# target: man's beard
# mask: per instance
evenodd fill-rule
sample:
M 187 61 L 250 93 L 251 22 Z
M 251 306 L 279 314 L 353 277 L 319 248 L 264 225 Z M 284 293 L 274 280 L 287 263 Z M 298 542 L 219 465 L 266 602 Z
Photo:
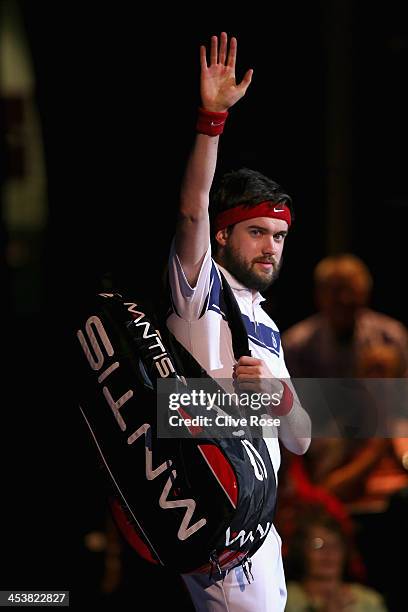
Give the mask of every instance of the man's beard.
M 274 258 L 268 257 L 260 257 L 255 259 L 250 262 L 246 262 L 241 256 L 239 252 L 231 246 L 227 244 L 224 248 L 221 264 L 242 284 L 248 288 L 259 291 L 265 291 L 278 278 L 281 267 L 282 259 L 278 264 Z M 256 262 L 271 263 L 273 267 L 269 270 L 257 270 L 255 266 Z

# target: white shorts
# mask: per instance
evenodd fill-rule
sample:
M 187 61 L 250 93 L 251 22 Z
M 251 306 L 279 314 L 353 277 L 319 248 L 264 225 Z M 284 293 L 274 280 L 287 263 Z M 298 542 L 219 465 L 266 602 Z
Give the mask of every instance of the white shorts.
M 281 539 L 273 525 L 263 544 L 252 558 L 252 573 L 254 580 L 249 584 L 241 566 L 230 571 L 223 580 L 213 581 L 205 574 L 182 575 L 197 612 L 284 612 L 287 594 L 281 552 Z

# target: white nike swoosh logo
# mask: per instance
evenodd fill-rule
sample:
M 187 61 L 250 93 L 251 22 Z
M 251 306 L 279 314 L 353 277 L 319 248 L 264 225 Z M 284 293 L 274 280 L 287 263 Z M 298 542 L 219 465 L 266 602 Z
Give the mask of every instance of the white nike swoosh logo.
M 217 122 L 211 121 L 211 126 L 215 127 L 223 125 L 224 122 Z
M 275 207 L 273 208 L 274 212 L 284 212 L 284 209 L 279 209 Z

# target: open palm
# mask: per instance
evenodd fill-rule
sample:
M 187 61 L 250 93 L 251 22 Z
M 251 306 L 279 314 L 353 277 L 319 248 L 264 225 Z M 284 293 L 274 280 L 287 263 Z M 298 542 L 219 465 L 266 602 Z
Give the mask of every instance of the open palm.
M 205 46 L 201 46 L 200 50 L 201 70 L 201 96 L 202 104 L 205 109 L 210 111 L 221 112 L 226 111 L 244 96 L 252 78 L 253 70 L 248 70 L 240 83 L 236 84 L 235 70 L 237 47 L 237 39 L 232 36 L 227 54 L 227 35 L 224 31 L 220 37 L 220 44 L 218 53 L 218 40 L 216 35 L 211 38 L 210 59 L 210 65 L 207 64 L 206 51 Z

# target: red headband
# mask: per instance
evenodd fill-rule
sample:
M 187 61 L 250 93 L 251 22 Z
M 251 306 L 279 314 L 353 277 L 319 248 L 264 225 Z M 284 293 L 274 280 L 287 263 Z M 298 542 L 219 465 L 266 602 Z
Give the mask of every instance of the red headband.
M 251 207 L 244 205 L 239 205 L 224 211 L 218 214 L 215 219 L 215 230 L 216 232 L 226 227 L 252 218 L 267 217 L 281 219 L 287 222 L 289 228 L 291 224 L 291 215 L 289 207 L 285 204 L 275 204 L 270 201 L 265 201 Z

